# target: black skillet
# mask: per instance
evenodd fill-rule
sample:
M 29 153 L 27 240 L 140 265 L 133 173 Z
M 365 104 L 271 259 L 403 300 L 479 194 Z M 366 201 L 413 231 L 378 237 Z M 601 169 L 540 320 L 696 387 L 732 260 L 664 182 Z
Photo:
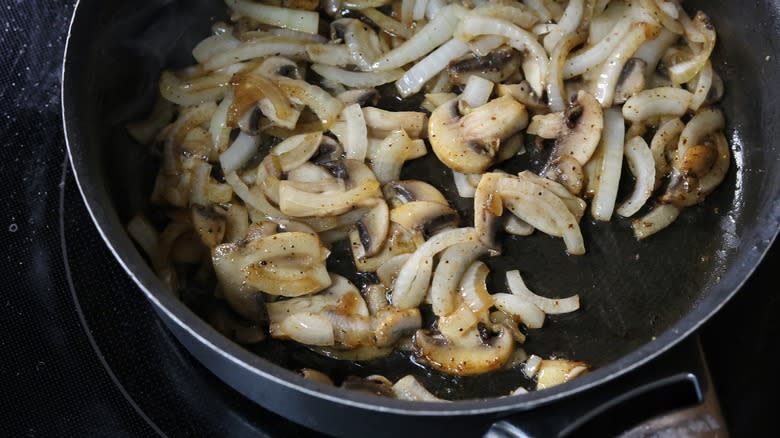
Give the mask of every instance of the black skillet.
M 81 0 L 76 7 L 65 56 L 63 79 L 63 112 L 70 157 L 84 200 L 105 241 L 178 339 L 216 375 L 257 403 L 310 428 L 338 435 L 383 435 L 444 433 L 483 434 L 499 419 L 509 419 L 490 430 L 494 435 L 524 433 L 510 424 L 546 436 L 571 431 L 577 416 L 588 418 L 600 407 L 610 406 L 644 392 L 689 381 L 696 400 L 702 391 L 693 368 L 668 367 L 669 360 L 653 361 L 639 379 L 626 374 L 670 350 L 723 306 L 751 274 L 777 234 L 780 221 L 780 160 L 778 119 L 780 35 L 780 4 L 774 1 L 720 2 L 686 1 L 687 10 L 703 9 L 712 19 L 720 36 L 714 61 L 727 89 L 722 105 L 727 117 L 727 137 L 732 145 L 733 163 L 726 181 L 702 204 L 685 210 L 675 225 L 642 243 L 634 241 L 627 221 L 598 224 L 586 217 L 582 223 L 588 254 L 581 257 L 566 257 L 561 242 L 538 234 L 522 239 L 505 239 L 505 258 L 490 261 L 494 270 L 519 268 L 540 293 L 580 293 L 584 307 L 575 314 L 551 319 L 543 330 L 531 333 L 527 350 L 543 356 L 554 354 L 586 361 L 596 369 L 571 383 L 536 393 L 506 398 L 485 395 L 506 393 L 520 382 L 506 373 L 454 381 L 395 358 L 367 366 L 336 366 L 297 349 L 271 347 L 259 352 L 269 361 L 223 337 L 182 303 L 168 295 L 125 231 L 124 224 L 135 211 L 145 209 L 155 169 L 154 158 L 129 140 L 122 127 L 128 121 L 141 118 L 149 108 L 156 93 L 156 79 L 161 68 L 190 65 L 189 50 L 209 32 L 209 23 L 226 13 L 221 0 L 151 0 L 140 2 Z M 393 378 L 411 371 L 441 394 L 468 400 L 445 404 L 411 403 L 352 392 L 307 381 L 282 366 L 297 367 L 310 359 L 340 375 L 379 372 Z M 408 172 L 433 182 L 450 180 L 444 169 L 413 164 Z M 543 421 L 546 412 L 559 411 L 562 405 L 572 412 L 561 425 Z M 536 418 L 541 426 L 528 426 L 528 417 Z

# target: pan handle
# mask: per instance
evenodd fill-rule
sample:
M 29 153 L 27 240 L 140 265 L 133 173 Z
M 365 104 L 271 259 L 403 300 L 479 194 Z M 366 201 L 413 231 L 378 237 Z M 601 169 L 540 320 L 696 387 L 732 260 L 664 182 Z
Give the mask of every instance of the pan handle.
M 698 337 L 694 335 L 649 363 L 600 387 L 537 409 L 518 413 L 492 424 L 484 436 L 490 438 L 580 437 L 605 436 L 618 436 L 644 421 L 669 412 L 679 411 L 679 421 L 671 426 L 666 423 L 658 427 L 689 428 L 702 427 L 702 423 L 710 430 L 725 429 L 714 392 L 710 387 L 709 375 Z M 700 405 L 705 409 L 678 410 Z M 706 394 L 708 403 L 703 404 Z

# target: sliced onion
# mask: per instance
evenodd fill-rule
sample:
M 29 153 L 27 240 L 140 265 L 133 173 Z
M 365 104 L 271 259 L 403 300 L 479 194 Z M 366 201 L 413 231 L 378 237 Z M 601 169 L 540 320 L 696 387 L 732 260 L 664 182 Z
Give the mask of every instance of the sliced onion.
M 667 67 L 669 75 L 673 82 L 680 84 L 685 83 L 693 79 L 706 64 L 709 59 L 716 42 L 716 34 L 709 18 L 703 12 L 699 11 L 693 21 L 694 28 L 703 36 L 703 45 L 691 59 L 668 66 Z M 686 35 L 689 39 L 694 40 L 693 35 L 687 35 L 688 31 L 686 28 Z
M 546 314 L 561 314 L 573 312 L 579 309 L 579 295 L 576 294 L 566 298 L 556 299 L 547 298 L 534 293 L 525 284 L 518 270 L 516 270 L 506 272 L 507 283 L 513 295 L 519 296 L 523 299 L 536 305 Z
M 324 44 L 306 44 L 305 49 L 306 53 L 311 61 L 318 64 L 336 66 L 342 67 L 352 64 L 352 57 L 347 47 L 342 44 L 336 44 L 326 43 Z
M 335 344 L 334 329 L 333 325 L 328 318 L 318 313 L 306 312 L 301 312 L 290 315 L 280 323 L 278 332 L 270 334 L 274 337 L 286 337 L 306 345 L 327 346 L 331 346 Z
M 329 80 L 337 82 L 349 87 L 358 88 L 369 88 L 395 81 L 402 77 L 405 72 L 401 69 L 395 69 L 372 72 L 355 72 L 342 69 L 334 66 L 322 64 L 313 64 L 311 67 L 317 74 Z
M 538 96 L 544 93 L 549 60 L 544 49 L 538 42 L 535 36 L 529 32 L 505 20 L 480 16 L 471 12 L 460 22 L 456 36 L 465 41 L 469 41 L 481 35 L 497 35 L 507 38 L 509 46 L 527 54 L 523 64 L 523 68 L 527 79 Z
M 317 12 L 298 9 L 285 8 L 247 1 L 248 0 L 225 0 L 227 6 L 237 13 L 241 14 L 261 23 L 279 27 L 286 28 L 310 34 L 318 34 L 319 15 Z
M 651 150 L 643 138 L 637 135 L 626 142 L 624 150 L 625 157 L 631 171 L 635 178 L 635 185 L 630 197 L 626 200 L 616 209 L 616 213 L 621 216 L 626 217 L 632 216 L 642 208 L 652 194 L 655 181 L 655 164 Z
M 193 58 L 199 63 L 204 63 L 205 61 L 219 53 L 236 48 L 241 45 L 241 41 L 234 36 L 232 32 L 226 31 L 209 37 L 198 43 L 192 51 Z
M 404 73 L 396 83 L 396 87 L 402 97 L 407 97 L 420 91 L 425 83 L 445 69 L 450 62 L 468 53 L 469 49 L 464 42 L 457 39 L 451 39 L 426 56 Z
M 606 108 L 612 105 L 616 87 L 621 73 L 626 63 L 646 40 L 654 38 L 660 30 L 657 26 L 642 22 L 634 24 L 629 31 L 616 47 L 609 57 L 605 60 L 600 68 L 592 72 L 594 77 L 593 88 L 593 95 L 600 102 L 602 106 Z
M 228 149 L 219 156 L 220 163 L 224 172 L 229 173 L 239 169 L 250 159 L 256 154 L 260 141 L 259 136 L 252 136 L 245 133 L 241 132 Z
M 460 243 L 479 240 L 474 228 L 459 228 L 441 232 L 430 239 L 417 249 L 402 267 L 394 283 L 391 301 L 394 307 L 401 309 L 417 307 L 422 302 L 429 285 L 433 268 L 433 256 L 451 246 Z
M 678 118 L 673 118 L 661 125 L 652 138 L 650 147 L 655 164 L 656 181 L 654 187 L 657 188 L 661 183 L 663 178 L 671 171 L 671 167 L 667 159 L 667 153 L 671 150 L 676 149 L 679 137 L 686 125 Z
M 624 121 L 620 110 L 615 108 L 604 109 L 604 128 L 601 141 L 598 148 L 603 150 L 603 156 L 600 167 L 598 188 L 595 192 L 591 207 L 591 212 L 594 219 L 602 221 L 609 221 L 614 210 L 622 167 L 625 131 Z
M 637 240 L 642 240 L 658 232 L 673 223 L 679 215 L 681 208 L 671 204 L 660 204 L 640 219 L 634 220 L 631 225 Z
M 466 104 L 471 108 L 476 108 L 486 103 L 489 99 L 492 93 L 494 85 L 492 81 L 488 80 L 476 75 L 470 75 L 462 92 L 460 95 L 460 101 Z
M 354 159 L 362 162 L 366 159 L 368 133 L 362 110 L 359 104 L 353 104 L 345 107 L 342 111 L 342 117 L 346 123 L 345 136 L 340 139 L 344 149 L 347 159 Z
M 392 132 L 386 137 L 381 142 L 372 152 L 370 156 L 371 167 L 375 174 L 378 181 L 384 184 L 392 181 L 400 179 L 401 169 L 404 163 L 415 152 L 416 147 L 412 141 L 403 129 L 399 129 Z
M 530 379 L 534 378 L 542 362 L 542 358 L 536 355 L 531 355 L 527 360 L 523 369 L 524 374 Z
M 518 320 L 530 329 L 538 329 L 543 327 L 544 322 L 546 315 L 538 306 L 520 296 L 506 293 L 497 293 L 492 296 L 494 300 L 496 308 L 507 314 L 512 316 Z
M 445 402 L 447 401 L 437 397 L 431 393 L 417 381 L 415 377 L 411 375 L 407 375 L 397 381 L 392 388 L 395 395 L 399 400 L 421 401 L 428 402 Z
M 408 39 L 412 37 L 412 32 L 401 23 L 393 18 L 388 16 L 374 8 L 361 9 L 361 13 L 373 22 L 378 27 L 390 35 Z
M 470 180 L 470 175 L 465 174 L 454 171 L 452 171 L 454 181 L 459 196 L 463 198 L 474 198 L 476 191 L 476 186 L 473 185 Z
M 692 82 L 693 94 L 690 104 L 690 109 L 696 111 L 703 105 L 709 95 L 713 80 L 713 69 L 710 61 L 708 60 L 697 76 Z
M 460 289 L 463 302 L 473 313 L 478 315 L 490 309 L 494 304 L 494 299 L 487 289 L 486 283 L 489 272 L 489 268 L 483 262 L 475 261 L 469 265 L 464 273 L 460 283 Z
M 684 89 L 672 87 L 660 87 L 642 91 L 629 98 L 624 105 L 622 111 L 624 117 L 630 121 L 637 122 L 661 116 L 673 116 L 678 117 L 684 115 L 687 111 L 691 103 L 693 96 L 691 93 Z
M 583 74 L 604 62 L 609 55 L 613 52 L 615 48 L 625 37 L 634 23 L 630 17 L 624 17 L 610 32 L 607 36 L 601 39 L 595 44 L 579 51 L 568 57 L 564 64 L 563 79 L 569 79 Z
M 457 24 L 458 17 L 462 12 L 462 7 L 455 5 L 448 5 L 440 10 L 436 16 L 408 40 L 398 47 L 385 54 L 371 66 L 373 70 L 388 70 L 398 68 L 408 63 L 420 58 L 448 40 L 452 35 Z
M 468 267 L 478 258 L 487 253 L 487 248 L 479 242 L 467 242 L 453 245 L 446 249 L 442 254 L 433 276 L 430 292 L 430 300 L 434 314 L 438 316 L 445 316 L 453 312 L 457 305 L 457 290 Z
M 305 59 L 307 54 L 305 48 L 309 41 L 287 37 L 269 36 L 244 42 L 235 48 L 217 53 L 202 64 L 206 70 L 216 70 L 243 61 L 270 56 L 281 56 L 293 58 Z

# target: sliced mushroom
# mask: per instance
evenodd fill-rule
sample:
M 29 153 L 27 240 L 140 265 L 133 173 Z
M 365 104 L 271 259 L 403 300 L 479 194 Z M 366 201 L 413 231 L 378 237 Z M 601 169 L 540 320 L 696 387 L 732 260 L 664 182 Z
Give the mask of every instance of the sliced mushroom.
M 344 150 L 340 144 L 334 139 L 323 134 L 318 150 L 312 159 L 314 162 L 319 164 L 334 161 L 341 160 L 345 158 Z
M 530 84 L 526 81 L 521 81 L 520 83 L 514 84 L 497 84 L 496 91 L 499 96 L 510 95 L 516 100 L 525 105 L 530 110 L 536 113 L 542 113 L 547 112 L 547 105 L 533 90 Z
M 536 389 L 538 390 L 547 388 L 567 382 L 586 372 L 590 368 L 585 362 L 560 359 L 554 360 L 542 360 L 536 372 L 537 384 Z
M 573 158 L 583 166 L 588 161 L 598 146 L 603 128 L 603 114 L 601 106 L 593 96 L 584 91 L 580 91 L 575 100 L 565 111 L 542 116 L 534 116 L 527 132 L 548 139 L 557 139 L 549 161 L 550 165 L 555 165 L 565 155 Z
M 503 214 L 503 203 L 501 197 L 498 192 L 498 181 L 506 176 L 502 173 L 492 172 L 483 175 L 476 189 L 474 199 L 474 225 L 481 242 L 490 249 L 496 252 L 500 251 L 500 247 L 495 239 L 500 218 Z
M 621 104 L 634 95 L 644 90 L 646 83 L 646 76 L 647 64 L 644 60 L 637 58 L 631 58 L 623 68 L 617 82 L 614 100 L 614 104 Z
M 447 374 L 461 376 L 481 374 L 500 368 L 508 361 L 514 350 L 514 340 L 502 326 L 497 333 L 491 333 L 487 330 L 473 329 L 467 333 L 457 338 L 449 339 L 441 335 L 422 330 L 418 331 L 415 336 L 415 344 L 417 348 L 417 354 L 434 369 Z M 482 332 L 487 333 L 487 336 L 483 337 Z
M 282 213 L 292 217 L 325 216 L 339 215 L 347 212 L 352 209 L 365 206 L 366 202 L 373 203 L 373 199 L 379 194 L 380 185 L 369 168 L 361 162 L 354 160 L 345 160 L 337 162 L 324 163 L 338 179 L 346 181 L 346 191 L 329 190 L 319 191 L 315 185 L 308 191 L 300 188 L 296 183 L 289 181 L 281 181 L 279 185 L 279 206 Z
M 391 207 L 395 208 L 403 204 L 416 201 L 423 201 L 434 202 L 446 206 L 450 205 L 442 193 L 435 187 L 425 182 L 417 180 L 404 180 L 402 181 L 393 181 L 384 185 L 383 192 Z
M 450 64 L 447 69 L 451 83 L 458 85 L 465 85 L 469 77 L 475 75 L 491 81 L 495 83 L 502 82 L 518 72 L 522 64 L 523 58 L 520 52 L 511 48 L 506 48 L 491 51 L 488 55 L 482 56 L 475 56 Z
M 468 174 L 482 173 L 497 160 L 497 155 L 503 142 L 527 126 L 528 116 L 525 106 L 509 96 L 502 96 L 482 105 L 465 115 L 461 115 L 458 109 L 459 99 L 454 99 L 437 108 L 431 115 L 428 125 L 429 141 L 437 157 L 446 165 L 455 171 Z
M 390 212 L 390 220 L 402 226 L 417 236 L 420 243 L 426 240 L 443 229 L 454 227 L 458 225 L 459 217 L 457 211 L 446 205 L 434 202 L 426 201 L 412 201 L 393 208 Z
M 381 248 L 380 252 L 371 257 L 365 256 L 363 252 L 363 244 L 356 229 L 350 231 L 349 236 L 350 245 L 352 250 L 353 259 L 356 269 L 360 272 L 375 272 L 386 264 L 389 260 L 398 255 L 407 254 L 413 252 L 416 248 L 412 234 L 399 225 L 391 222 L 388 233 L 387 238 Z
M 410 111 L 388 111 L 373 107 L 364 107 L 363 112 L 364 118 L 369 131 L 369 136 L 377 138 L 384 138 L 393 131 L 402 129 L 412 138 L 421 138 L 426 125 L 427 120 L 426 113 Z
M 391 307 L 379 311 L 372 319 L 372 328 L 374 344 L 379 347 L 388 347 L 394 345 L 403 337 L 413 335 L 422 325 L 422 318 L 418 308 L 399 310 Z
M 316 235 L 294 232 L 275 234 L 270 236 L 217 246 L 212 253 L 214 267 L 224 295 L 231 307 L 243 316 L 252 319 L 257 316 L 257 291 L 262 291 L 273 295 L 296 296 L 314 293 L 330 285 L 330 279 L 324 264 L 328 253 L 321 245 Z
M 358 256 L 362 258 L 375 256 L 382 248 L 386 241 L 389 229 L 390 219 L 390 213 L 387 204 L 384 200 L 377 200 L 376 205 L 358 221 L 355 224 L 362 246 L 362 255 Z

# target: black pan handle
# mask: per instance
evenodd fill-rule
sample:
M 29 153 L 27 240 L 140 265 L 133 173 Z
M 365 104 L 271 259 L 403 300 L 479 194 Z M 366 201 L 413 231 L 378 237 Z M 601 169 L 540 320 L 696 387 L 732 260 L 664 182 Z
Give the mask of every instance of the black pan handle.
M 697 336 L 688 338 L 667 352 L 642 367 L 597 388 L 543 407 L 515 414 L 493 424 L 484 436 L 490 438 L 524 438 L 616 436 L 657 415 L 697 405 L 703 402 L 705 393 L 710 390 L 706 364 Z

